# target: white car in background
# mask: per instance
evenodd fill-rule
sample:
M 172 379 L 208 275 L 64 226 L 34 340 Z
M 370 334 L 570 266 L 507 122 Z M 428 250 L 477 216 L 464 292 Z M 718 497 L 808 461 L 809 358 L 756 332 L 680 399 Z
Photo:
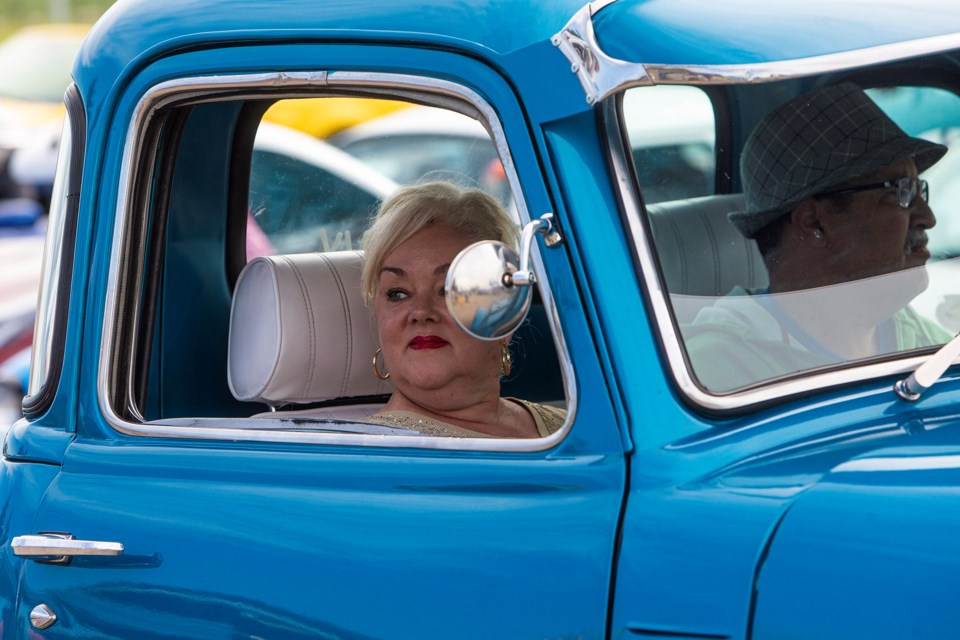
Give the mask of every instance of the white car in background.
M 22 196 L 26 195 L 37 198 L 46 207 L 52 180 L 46 181 L 45 189 L 30 191 L 10 176 L 8 163 L 17 150 L 32 144 L 35 136 L 53 125 L 59 133 L 59 123 L 64 114 L 63 97 L 70 80 L 70 72 L 75 55 L 90 26 L 79 24 L 39 24 L 21 28 L 0 43 L 0 108 L 0 197 Z
M 714 194 L 716 126 L 713 107 L 708 96 L 700 89 L 687 86 L 658 85 L 644 88 L 640 91 L 627 92 L 624 96 L 622 107 L 634 164 L 646 204 Z
M 329 144 L 312 136 L 284 126 L 262 121 L 256 136 L 251 170 L 249 203 L 251 215 L 278 253 L 288 253 L 358 249 L 362 234 L 381 201 L 397 188 L 397 183 L 376 169 Z
M 450 110 L 416 105 L 407 107 L 350 127 L 329 138 L 329 142 L 350 154 L 400 184 L 408 184 L 431 179 L 445 180 L 483 189 L 496 197 L 507 207 L 510 202 L 510 191 L 503 168 L 489 134 L 477 120 Z

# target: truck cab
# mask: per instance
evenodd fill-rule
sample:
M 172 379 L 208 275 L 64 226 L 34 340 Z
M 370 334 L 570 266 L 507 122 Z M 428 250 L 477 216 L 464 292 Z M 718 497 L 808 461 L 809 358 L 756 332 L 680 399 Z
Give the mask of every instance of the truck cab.
M 6 429 L 0 475 L 5 507 L 0 522 L 0 638 L 212 638 L 730 638 L 953 637 L 960 617 L 951 600 L 960 574 L 954 541 L 960 530 L 960 375 L 951 367 L 960 293 L 954 258 L 960 254 L 960 9 L 931 0 L 908 7 L 814 0 L 767 3 L 604 1 L 356 2 L 352 3 L 119 0 L 90 31 L 75 62 L 52 197 L 24 418 Z M 797 96 L 847 83 L 858 86 L 905 134 L 945 149 L 914 195 L 937 215 L 924 229 L 925 264 L 803 292 L 816 318 L 836 311 L 836 331 L 889 307 L 929 329 L 923 340 L 745 374 L 735 367 L 739 346 L 694 350 L 704 312 L 738 295 L 775 301 L 765 258 L 728 215 L 746 208 L 742 162 L 751 132 Z M 400 185 L 432 178 L 482 188 L 498 198 L 524 233 L 509 275 L 522 272 L 524 314 L 509 328 L 514 361 L 501 393 L 565 410 L 564 426 L 544 438 L 450 438 L 370 423 L 394 389 L 375 373 L 379 337 L 360 290 L 361 238 L 379 202 Z M 393 174 L 384 154 L 348 155 L 349 125 L 426 108 L 445 114 L 410 147 L 437 150 L 416 172 L 412 159 Z M 268 113 L 297 108 L 304 130 L 278 132 Z M 441 119 L 473 140 L 447 153 Z M 873 225 L 863 225 L 862 247 L 879 240 Z M 460 277 L 490 276 L 468 265 Z

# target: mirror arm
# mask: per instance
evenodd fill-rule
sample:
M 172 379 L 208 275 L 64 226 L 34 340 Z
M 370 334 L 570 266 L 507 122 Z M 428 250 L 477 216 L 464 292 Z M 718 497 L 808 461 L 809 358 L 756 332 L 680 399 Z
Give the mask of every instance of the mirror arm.
M 503 284 L 508 287 L 515 285 L 522 286 L 528 286 L 536 282 L 536 276 L 530 268 L 530 261 L 534 237 L 538 234 L 543 235 L 545 246 L 554 247 L 561 242 L 562 238 L 556 226 L 553 213 L 545 213 L 540 218 L 530 221 L 522 230 L 520 242 L 520 262 L 519 269 L 512 274 L 504 274 Z

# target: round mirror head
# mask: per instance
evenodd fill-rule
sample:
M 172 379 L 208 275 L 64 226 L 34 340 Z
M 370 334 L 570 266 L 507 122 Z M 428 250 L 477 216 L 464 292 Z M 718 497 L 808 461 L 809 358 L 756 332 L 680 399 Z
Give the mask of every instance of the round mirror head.
M 470 335 L 483 340 L 499 340 L 512 334 L 525 318 L 530 308 L 532 291 L 531 286 L 522 286 L 510 284 L 509 276 L 518 270 L 519 260 L 517 253 L 503 243 L 496 241 L 483 241 L 472 244 L 461 251 L 453 261 L 447 273 L 445 284 L 446 305 L 451 315 L 460 327 Z

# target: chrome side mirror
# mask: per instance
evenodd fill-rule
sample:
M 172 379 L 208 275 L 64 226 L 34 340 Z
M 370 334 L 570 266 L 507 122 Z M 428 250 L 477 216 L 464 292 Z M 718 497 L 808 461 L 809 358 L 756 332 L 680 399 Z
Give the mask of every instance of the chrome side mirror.
M 452 262 L 445 279 L 446 305 L 451 315 L 458 325 L 471 336 L 484 340 L 499 340 L 513 333 L 524 320 L 530 308 L 532 299 L 532 285 L 537 281 L 530 267 L 530 256 L 533 239 L 538 234 L 544 235 L 546 246 L 556 246 L 562 240 L 553 223 L 553 214 L 548 213 L 526 225 L 521 235 L 521 256 L 503 243 L 496 241 L 481 241 L 466 247 Z

